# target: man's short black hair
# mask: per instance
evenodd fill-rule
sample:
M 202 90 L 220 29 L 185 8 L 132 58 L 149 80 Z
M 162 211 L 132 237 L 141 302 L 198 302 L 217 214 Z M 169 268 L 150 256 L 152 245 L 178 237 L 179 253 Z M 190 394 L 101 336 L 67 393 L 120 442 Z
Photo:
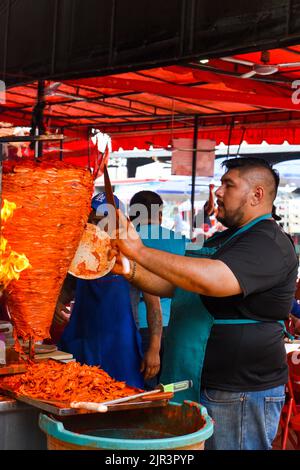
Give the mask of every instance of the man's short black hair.
M 236 158 L 231 158 L 226 160 L 222 163 L 222 167 L 225 167 L 227 171 L 232 169 L 247 170 L 258 168 L 264 168 L 268 170 L 273 177 L 274 181 L 274 196 L 276 196 L 280 180 L 279 174 L 277 170 L 272 168 L 272 166 L 269 162 L 262 158 L 254 157 L 240 157 Z
M 156 193 L 152 191 L 146 190 L 137 193 L 131 198 L 130 203 L 130 207 L 136 204 L 140 204 L 145 206 L 147 210 L 149 220 L 151 217 L 151 213 L 153 216 L 153 206 L 156 208 L 160 207 L 160 209 L 163 204 L 163 201 L 161 197 Z M 129 215 L 131 220 L 135 218 L 136 217 L 135 213 L 134 215 L 130 214 L 129 210 Z

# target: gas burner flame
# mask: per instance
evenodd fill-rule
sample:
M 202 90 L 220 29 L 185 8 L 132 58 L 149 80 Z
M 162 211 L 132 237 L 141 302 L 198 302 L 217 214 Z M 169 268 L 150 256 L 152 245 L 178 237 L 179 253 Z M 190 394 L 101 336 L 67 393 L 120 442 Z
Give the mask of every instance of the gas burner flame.
M 0 233 L 0 289 L 3 290 L 8 286 L 10 282 L 14 280 L 18 280 L 22 271 L 30 267 L 29 259 L 24 254 L 20 254 L 12 250 L 8 244 L 8 241 Z M 15 209 L 16 209 L 16 205 L 14 202 L 10 202 L 4 199 L 3 204 L 1 211 L 1 221 L 5 222 L 12 216 Z

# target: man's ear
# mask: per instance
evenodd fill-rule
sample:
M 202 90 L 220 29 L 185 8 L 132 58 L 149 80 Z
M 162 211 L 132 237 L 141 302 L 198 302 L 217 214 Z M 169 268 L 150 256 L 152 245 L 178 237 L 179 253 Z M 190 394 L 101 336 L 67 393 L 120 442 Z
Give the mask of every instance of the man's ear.
M 256 206 L 261 203 L 265 195 L 265 189 L 261 186 L 257 186 L 254 191 L 252 197 L 251 204 L 252 206 Z

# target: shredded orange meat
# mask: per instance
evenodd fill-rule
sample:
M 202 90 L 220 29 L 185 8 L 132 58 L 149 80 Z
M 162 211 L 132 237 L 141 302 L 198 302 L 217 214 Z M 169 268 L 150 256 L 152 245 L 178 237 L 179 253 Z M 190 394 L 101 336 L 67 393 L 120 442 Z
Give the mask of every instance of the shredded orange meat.
M 51 360 L 29 365 L 26 373 L 0 378 L 0 388 L 13 391 L 14 393 L 36 399 L 62 402 L 70 404 L 73 401 L 80 401 L 99 402 L 133 395 L 143 391 L 136 388 L 128 386 L 125 382 L 119 382 L 110 377 L 106 372 L 95 366 L 80 365 L 78 362 L 61 363 Z
M 93 188 L 93 180 L 91 174 L 85 169 L 81 168 L 55 160 L 50 160 L 38 163 L 28 159 L 23 159 L 18 162 L 5 162 L 3 170 L 3 198 L 14 201 L 17 206 L 13 217 L 6 222 L 3 233 L 9 241 L 12 249 L 26 255 L 29 260 L 31 267 L 22 272 L 18 281 L 11 282 L 6 292 L 7 302 L 14 326 L 14 336 L 18 348 L 18 338 L 35 341 L 44 339 L 49 337 L 49 332 L 56 303 L 63 282 L 75 253 L 85 226 L 90 209 L 90 204 Z
M 79 264 L 78 263 L 76 274 L 79 276 L 83 276 L 94 275 L 98 273 L 98 271 L 96 271 L 89 269 L 86 268 L 86 264 L 87 263 L 83 262 Z

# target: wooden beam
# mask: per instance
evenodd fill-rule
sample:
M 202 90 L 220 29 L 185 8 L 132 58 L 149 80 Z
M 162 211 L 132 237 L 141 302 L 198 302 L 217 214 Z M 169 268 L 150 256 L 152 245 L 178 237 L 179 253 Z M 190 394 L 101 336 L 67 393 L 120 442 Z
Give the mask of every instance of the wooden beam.
M 64 135 L 62 134 L 44 134 L 46 135 L 28 136 L 15 136 L 13 135 L 0 137 L 0 143 L 21 142 L 36 142 L 55 141 L 64 140 Z

